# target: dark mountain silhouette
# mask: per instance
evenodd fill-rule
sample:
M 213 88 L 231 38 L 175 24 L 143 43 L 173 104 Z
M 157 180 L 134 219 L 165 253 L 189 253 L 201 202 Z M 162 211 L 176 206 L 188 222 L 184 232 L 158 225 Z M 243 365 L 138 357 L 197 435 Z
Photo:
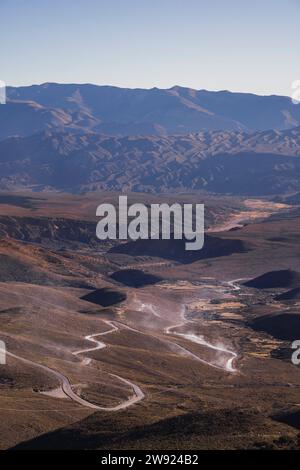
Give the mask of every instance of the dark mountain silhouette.
M 289 287 L 291 288 L 300 285 L 300 273 L 292 270 L 280 270 L 276 271 L 271 271 L 244 283 L 245 286 L 249 287 L 253 287 L 258 289 L 271 288 L 282 288 Z
M 126 300 L 126 294 L 122 292 L 109 288 L 102 288 L 93 291 L 81 297 L 81 299 L 104 307 L 111 306 Z
M 263 331 L 271 335 L 276 338 L 283 340 L 292 341 L 296 338 L 298 338 L 300 333 L 300 314 L 296 313 L 281 313 L 283 314 L 270 315 L 262 317 L 257 318 L 250 324 L 252 328 L 259 331 Z
M 245 93 L 232 93 L 228 91 L 211 92 L 175 86 L 169 89 L 133 89 L 85 84 L 66 84 L 47 83 L 43 84 L 17 88 L 7 87 L 8 105 L 1 108 L 0 119 L 1 138 L 17 135 L 25 136 L 36 132 L 37 127 L 41 130 L 61 130 L 62 124 L 65 130 L 88 132 L 98 132 L 116 135 L 154 135 L 185 134 L 208 130 L 251 131 L 273 129 L 288 129 L 300 125 L 300 107 L 293 104 L 290 98 L 281 96 L 261 96 Z M 31 120 L 39 121 L 35 126 Z M 7 124 L 7 114 L 11 115 Z M 32 106 L 36 107 L 33 111 Z
M 163 280 L 161 277 L 147 273 L 137 269 L 123 269 L 125 270 L 120 270 L 113 273 L 110 277 L 114 280 L 127 286 L 139 288 L 137 287 L 143 287 L 143 286 L 155 284 Z
M 278 295 L 275 298 L 275 300 L 279 301 L 290 300 L 296 300 L 300 299 L 300 287 L 293 289 Z
M 134 241 L 130 241 L 113 247 L 108 251 L 111 253 L 116 253 L 125 254 L 133 256 L 148 256 L 157 257 L 183 263 L 191 263 L 198 260 L 230 255 L 234 253 L 240 253 L 247 252 L 249 249 L 243 241 L 236 239 L 233 240 L 220 238 L 207 235 L 206 234 L 204 246 L 201 250 L 193 250 L 187 251 L 185 248 L 185 240 L 174 239 L 166 240 L 161 239 L 157 240 L 151 240 L 141 239 Z
M 272 418 L 280 422 L 287 424 L 300 430 L 300 411 L 298 410 L 293 410 L 287 412 L 281 413 L 274 416 Z

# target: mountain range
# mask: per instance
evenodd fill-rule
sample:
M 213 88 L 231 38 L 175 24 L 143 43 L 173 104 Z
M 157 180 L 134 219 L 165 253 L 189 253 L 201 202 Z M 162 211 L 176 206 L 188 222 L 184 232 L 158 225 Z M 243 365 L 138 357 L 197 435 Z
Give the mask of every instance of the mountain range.
M 109 86 L 44 83 L 46 84 L 23 87 L 7 87 L 7 106 L 0 106 L 0 139 L 15 135 L 26 136 L 45 130 L 59 131 L 66 130 L 73 132 L 94 132 L 120 136 L 133 135 L 162 135 L 195 133 L 203 130 L 260 131 L 271 129 L 289 129 L 300 125 L 300 107 L 293 104 L 290 98 L 281 96 L 261 96 L 245 93 L 234 93 L 227 91 L 216 92 L 203 90 L 197 90 L 176 86 L 169 89 L 132 89 Z
M 99 134 L 73 134 L 69 132 L 52 133 L 45 132 L 28 137 L 13 137 L 0 142 L 0 189 L 10 189 L 30 187 L 36 190 L 53 189 L 72 192 L 81 192 L 97 190 L 136 191 L 146 192 L 193 191 L 203 190 L 223 193 L 258 195 L 277 194 L 299 190 L 300 178 L 300 128 L 290 130 L 257 132 L 250 135 L 242 132 L 211 131 L 183 136 L 143 136 L 127 137 L 107 136 Z
M 254 195 L 266 195 L 287 193 L 299 190 L 300 174 L 300 106 L 293 104 L 290 98 L 278 96 L 260 96 L 243 93 L 232 93 L 227 91 L 213 92 L 177 87 L 169 89 L 128 89 L 106 86 L 45 83 L 47 84 L 16 88 L 7 87 L 7 105 L 0 105 L 0 190 L 27 188 L 38 190 L 51 189 L 74 192 L 101 190 L 156 192 L 193 191 L 205 190 L 209 192 Z

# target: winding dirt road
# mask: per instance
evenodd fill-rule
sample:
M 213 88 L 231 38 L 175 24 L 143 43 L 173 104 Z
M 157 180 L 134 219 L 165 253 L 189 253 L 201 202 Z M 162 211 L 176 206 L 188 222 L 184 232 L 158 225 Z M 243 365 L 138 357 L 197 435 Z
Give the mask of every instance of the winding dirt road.
M 100 341 L 95 340 L 94 338 L 99 336 L 103 336 L 105 335 L 113 332 L 118 331 L 118 328 L 115 326 L 109 321 L 103 320 L 104 322 L 105 323 L 112 327 L 110 330 L 103 332 L 85 336 L 84 339 L 92 342 L 96 344 L 97 345 L 91 348 L 88 348 L 74 352 L 72 354 L 77 355 L 97 350 L 102 349 L 106 347 L 106 344 Z
M 67 377 L 62 374 L 62 373 L 42 364 L 35 362 L 17 355 L 6 351 L 6 355 L 7 355 L 23 362 L 28 365 L 33 366 L 42 370 L 56 377 L 60 381 L 61 388 L 65 395 L 74 401 L 86 407 L 97 409 L 102 409 L 95 405 L 85 400 L 75 394 Z
M 164 329 L 164 333 L 174 336 L 182 337 L 193 343 L 199 344 L 220 353 L 221 355 L 230 356 L 226 361 L 225 364 L 218 364 L 206 360 L 193 353 L 184 347 L 173 342 L 168 342 L 177 347 L 179 351 L 211 367 L 227 371 L 227 372 L 234 373 L 238 371 L 234 366 L 234 362 L 238 356 L 236 352 L 228 349 L 221 344 L 212 344 L 199 335 L 182 333 L 174 331 L 183 327 L 189 324 L 196 324 L 197 322 L 187 319 L 185 315 L 186 309 L 184 303 L 181 308 L 181 322 L 169 326 Z M 138 311 L 148 311 L 158 317 L 162 317 L 153 303 L 146 303 L 136 299 L 134 300 L 138 305 Z M 240 290 L 240 286 L 237 286 L 235 283 L 244 279 L 238 279 L 226 282 L 226 285 L 236 291 Z
M 90 402 L 77 395 L 73 390 L 68 378 L 60 372 L 47 366 L 6 351 L 7 355 L 21 361 L 26 364 L 40 369 L 52 375 L 59 381 L 61 389 L 65 396 L 82 406 L 96 410 L 107 411 L 118 411 L 129 407 L 142 400 L 145 396 L 140 387 L 129 380 L 116 374 L 108 373 L 111 376 L 130 386 L 133 391 L 133 396 L 118 405 L 110 407 L 103 407 Z M 205 360 L 177 343 L 168 340 L 157 335 L 150 334 L 151 335 L 165 342 L 173 348 L 175 347 L 179 353 L 192 358 L 211 367 L 227 371 L 232 373 L 237 371 L 233 364 L 238 354 L 228 349 L 221 345 L 216 345 L 207 341 L 201 336 L 194 334 L 187 334 L 174 331 L 187 325 L 187 324 L 196 323 L 195 321 L 186 319 L 185 312 L 185 305 L 182 305 L 181 314 L 181 322 L 167 327 L 162 331 L 168 335 L 182 337 L 188 340 L 227 355 L 231 356 L 226 362 L 224 366 Z M 85 356 L 82 361 L 82 365 L 88 366 L 92 360 L 86 354 L 102 349 L 106 347 L 105 343 L 95 338 L 119 331 L 118 325 L 141 334 L 149 334 L 148 332 L 143 332 L 122 323 L 103 320 L 110 328 L 106 331 L 85 336 L 84 339 L 93 343 L 94 346 L 76 351 L 72 353 L 76 356 L 81 355 Z M 136 299 L 138 304 L 138 310 L 143 311 L 149 311 L 155 316 L 161 318 L 161 314 L 152 303 L 145 303 Z M 225 282 L 227 286 L 236 291 L 240 290 L 240 286 L 235 283 L 245 279 L 236 279 L 231 281 Z
M 186 324 L 197 323 L 192 320 L 188 320 L 185 315 L 185 306 L 183 306 L 181 315 L 183 320 L 181 324 L 170 327 L 166 329 L 166 333 L 181 336 L 190 341 L 207 347 L 211 349 L 219 352 L 222 354 L 230 355 L 231 356 L 226 362 L 224 367 L 210 363 L 214 367 L 220 368 L 232 373 L 237 372 L 237 370 L 234 366 L 234 360 L 239 356 L 233 351 L 228 349 L 222 345 L 213 344 L 207 341 L 201 336 L 193 334 L 187 334 L 175 332 L 171 333 L 170 331 L 186 325 Z M 226 285 L 232 288 L 233 290 L 238 291 L 241 289 L 240 286 L 236 285 L 236 282 L 240 281 L 245 279 L 235 279 L 237 280 L 227 281 Z
M 109 411 L 116 411 L 127 408 L 138 402 L 144 398 L 144 394 L 140 387 L 127 379 L 113 373 L 109 373 L 109 375 L 118 379 L 124 383 L 128 385 L 133 389 L 134 395 L 130 398 L 120 404 L 113 407 L 96 407 L 99 409 Z M 112 328 L 104 332 L 99 333 L 85 336 L 85 340 L 95 343 L 94 347 L 81 350 L 72 353 L 75 355 L 83 354 L 105 348 L 106 344 L 100 341 L 93 339 L 98 336 L 103 336 L 114 332 L 120 330 L 112 322 L 107 320 L 102 320 L 108 325 Z
M 124 378 L 110 372 L 109 375 L 119 380 L 132 388 L 134 395 L 118 405 L 111 407 L 103 407 L 90 402 L 77 395 L 73 390 L 68 378 L 60 372 L 47 366 L 25 358 L 7 351 L 3 351 L 0 347 L 0 351 L 11 357 L 31 366 L 38 368 L 52 375 L 58 379 L 62 391 L 68 398 L 81 405 L 95 410 L 110 411 L 116 411 L 127 408 L 143 399 L 145 395 L 142 391 L 139 386 Z M 107 346 L 103 343 L 94 339 L 95 336 L 102 336 L 118 330 L 119 328 L 115 326 L 109 321 L 104 322 L 113 327 L 109 330 L 101 333 L 86 336 L 85 339 L 97 344 L 95 347 L 81 350 L 73 353 L 75 355 L 91 352 L 105 347 Z M 87 366 L 90 362 L 82 362 Z

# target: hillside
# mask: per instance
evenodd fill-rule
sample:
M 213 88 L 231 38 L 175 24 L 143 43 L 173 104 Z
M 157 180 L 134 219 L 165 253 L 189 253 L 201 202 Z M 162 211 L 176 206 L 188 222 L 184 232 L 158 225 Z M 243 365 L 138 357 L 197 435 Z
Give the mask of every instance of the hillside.
M 245 286 L 249 287 L 253 287 L 258 289 L 271 288 L 297 287 L 300 283 L 300 273 L 292 270 L 280 270 L 278 271 L 271 271 L 244 283 Z
M 300 287 L 296 288 L 295 288 L 283 293 L 276 296 L 275 299 L 275 300 L 279 301 L 286 300 L 299 300 L 300 298 Z
M 300 158 L 294 158 L 300 155 L 300 132 L 299 128 L 291 130 L 258 132 L 250 135 L 242 132 L 205 132 L 183 136 L 157 137 L 153 136 L 119 137 L 90 134 L 56 133 L 46 132 L 23 138 L 17 137 L 0 141 L 0 189 L 33 188 L 37 190 L 53 189 L 72 192 L 82 192 L 100 190 L 133 191 L 144 192 L 196 191 L 203 190 L 221 193 L 256 195 L 278 194 L 298 189 L 300 181 Z
M 299 313 L 290 313 L 288 312 L 286 313 L 270 315 L 263 317 L 258 318 L 251 323 L 252 328 L 259 331 L 263 331 L 278 339 L 289 341 L 293 341 L 300 330 L 300 317 Z

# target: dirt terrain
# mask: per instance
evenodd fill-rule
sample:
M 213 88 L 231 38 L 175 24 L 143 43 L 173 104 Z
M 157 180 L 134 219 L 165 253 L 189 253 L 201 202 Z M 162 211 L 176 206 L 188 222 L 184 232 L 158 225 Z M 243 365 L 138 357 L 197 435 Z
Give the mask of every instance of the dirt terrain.
M 242 448 L 299 448 L 299 404 L 300 382 L 299 367 L 291 363 L 291 341 L 300 338 L 298 296 L 284 300 L 276 297 L 297 287 L 294 274 L 292 286 L 261 288 L 245 285 L 248 281 L 270 272 L 277 280 L 279 272 L 300 272 L 300 217 L 288 207 L 264 202 L 223 201 L 223 216 L 215 198 L 210 201 L 210 226 L 218 251 L 208 250 L 203 258 L 182 260 L 181 248 L 171 244 L 173 259 L 151 255 L 151 247 L 141 254 L 130 246 L 119 251 L 104 244 L 95 245 L 87 225 L 83 236 L 76 238 L 76 231 L 55 238 L 39 221 L 55 212 L 64 221 L 87 222 L 95 227 L 92 216 L 84 217 L 86 207 L 92 215 L 93 197 L 74 197 L 77 215 L 70 198 L 54 195 L 39 201 L 32 193 L 27 197 L 19 194 L 17 199 L 7 199 L 0 206 L 2 218 L 9 217 L 9 227 L 0 239 L 0 336 L 7 348 L 7 364 L 0 367 L 1 448 L 197 449 Z M 260 214 L 245 219 L 252 224 L 225 232 L 219 230 L 240 220 L 236 213 L 248 211 Z M 130 283 L 120 274 L 124 270 L 134 272 Z M 278 334 L 290 323 L 289 336 Z M 28 222 L 28 218 L 35 220 L 35 232 Z M 245 248 L 227 251 L 229 240 L 231 246 Z M 264 219 L 275 212 L 277 217 Z

